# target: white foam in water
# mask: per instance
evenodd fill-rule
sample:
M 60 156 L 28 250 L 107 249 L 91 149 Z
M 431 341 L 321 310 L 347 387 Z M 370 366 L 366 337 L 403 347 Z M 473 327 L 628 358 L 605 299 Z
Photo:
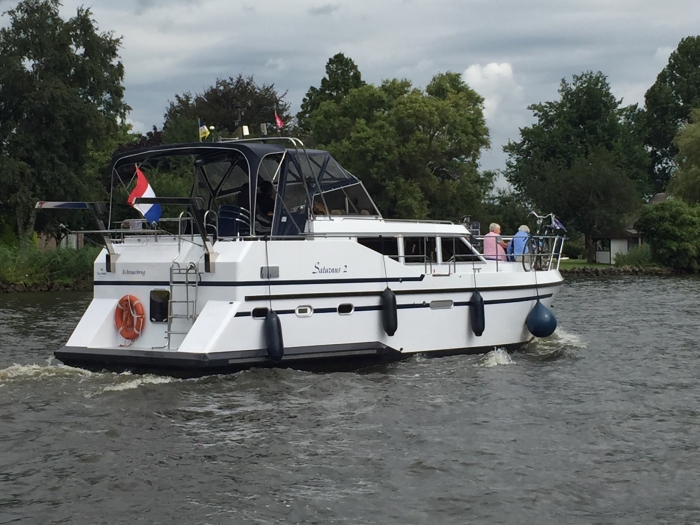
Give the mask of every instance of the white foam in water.
M 15 364 L 4 369 L 0 369 L 0 383 L 11 381 L 34 379 L 41 379 L 53 377 L 65 377 L 88 376 L 93 374 L 88 371 L 76 368 L 65 366 L 55 366 L 31 364 L 32 365 L 23 365 Z
M 112 391 L 124 391 L 139 388 L 140 386 L 152 384 L 161 384 L 170 383 L 177 380 L 176 378 L 163 376 L 148 375 L 144 375 L 116 384 L 106 386 L 103 390 L 103 392 Z M 131 377 L 131 374 L 120 374 L 117 378 L 121 379 L 122 377 L 127 376 Z
M 563 329 L 557 328 L 552 336 L 551 335 L 552 340 L 561 345 L 576 348 L 587 348 L 587 343 L 581 340 L 578 335 L 571 333 L 567 332 Z
M 514 362 L 506 350 L 502 348 L 497 348 L 485 354 L 478 366 L 485 367 L 494 367 L 496 366 L 513 364 Z
M 579 336 L 573 333 L 568 332 L 558 327 L 553 334 L 546 338 L 535 338 L 531 344 L 536 348 L 543 350 L 552 350 L 550 349 L 563 350 L 566 348 L 587 348 L 587 343 L 581 340 Z

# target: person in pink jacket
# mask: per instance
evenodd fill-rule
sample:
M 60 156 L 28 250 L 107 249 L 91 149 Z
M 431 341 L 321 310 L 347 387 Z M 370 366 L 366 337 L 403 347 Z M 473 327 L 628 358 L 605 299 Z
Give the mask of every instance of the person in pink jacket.
M 505 250 L 508 244 L 501 238 L 501 228 L 499 224 L 495 223 L 491 223 L 489 227 L 489 233 L 484 236 L 483 243 L 483 254 L 486 259 L 503 261 L 507 261 Z

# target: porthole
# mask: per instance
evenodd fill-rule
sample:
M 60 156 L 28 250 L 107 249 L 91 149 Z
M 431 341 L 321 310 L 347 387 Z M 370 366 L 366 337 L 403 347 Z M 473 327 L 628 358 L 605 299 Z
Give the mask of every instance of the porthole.
M 338 313 L 341 315 L 349 315 L 353 313 L 354 311 L 354 305 L 349 303 L 343 303 L 338 306 Z
M 252 309 L 252 317 L 255 319 L 265 319 L 269 310 L 265 307 L 261 307 L 257 308 Z
M 449 309 L 453 307 L 453 301 L 451 300 L 434 300 L 430 302 L 430 308 L 433 309 Z
M 304 305 L 302 306 L 298 306 L 295 311 L 296 315 L 299 317 L 310 317 L 313 313 L 313 307 L 308 305 Z

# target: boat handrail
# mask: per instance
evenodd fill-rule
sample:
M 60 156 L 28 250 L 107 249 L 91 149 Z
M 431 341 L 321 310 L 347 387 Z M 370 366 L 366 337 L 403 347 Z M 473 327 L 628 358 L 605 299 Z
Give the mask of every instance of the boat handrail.
M 284 142 L 286 141 L 291 142 L 294 149 L 306 149 L 303 143 L 300 139 L 293 137 L 269 136 L 271 137 L 235 138 L 236 137 L 230 138 L 219 137 L 218 142 L 233 143 L 259 143 L 280 142 Z
M 395 219 L 384 219 L 384 223 L 390 223 L 394 222 L 405 223 L 441 224 L 446 225 L 455 225 L 455 223 L 451 221 L 431 219 Z M 341 219 L 345 219 L 347 217 L 339 216 Z M 356 217 L 352 217 L 353 219 Z

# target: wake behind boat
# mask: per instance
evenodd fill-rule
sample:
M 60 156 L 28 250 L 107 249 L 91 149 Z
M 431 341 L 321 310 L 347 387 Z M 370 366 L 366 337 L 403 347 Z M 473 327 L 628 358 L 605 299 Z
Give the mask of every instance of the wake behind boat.
M 94 203 L 41 202 L 36 207 L 91 209 L 96 215 L 105 246 L 94 265 L 94 298 L 65 346 L 54 353 L 64 364 L 92 369 L 151 371 L 180 375 L 196 375 L 233 371 L 251 367 L 281 366 L 334 368 L 400 359 L 415 354 L 480 353 L 498 348 L 515 349 L 534 337 L 552 332 L 557 322 L 548 308 L 563 281 L 558 269 L 563 237 L 531 238 L 529 253 L 514 260 L 488 260 L 478 249 L 482 239 L 464 225 L 449 222 L 383 219 L 361 182 L 325 151 L 305 149 L 296 138 L 163 145 L 115 155 L 111 169 L 117 174 L 139 172 L 138 197 L 133 200 L 149 218 L 156 206 L 179 210 L 175 217 L 160 217 L 157 223 L 136 220 L 111 229 L 111 210 Z M 150 197 L 143 171 L 180 167 L 189 162 L 195 178 L 190 198 Z

